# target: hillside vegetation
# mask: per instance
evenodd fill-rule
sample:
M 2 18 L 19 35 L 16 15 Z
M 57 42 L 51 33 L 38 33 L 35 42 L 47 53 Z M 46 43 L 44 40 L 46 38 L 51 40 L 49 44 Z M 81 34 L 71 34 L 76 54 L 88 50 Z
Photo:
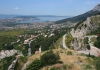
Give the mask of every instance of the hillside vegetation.
M 34 33 L 35 35 L 34 30 L 26 29 L 28 30 L 24 29 L 13 29 L 15 30 L 10 30 L 0 31 L 0 50 L 5 50 L 3 49 L 8 50 L 10 50 L 14 48 L 16 48 L 18 49 L 18 44 L 20 43 L 17 43 L 13 45 L 10 43 L 14 42 L 17 42 L 18 38 L 19 40 L 18 36 L 20 35 L 29 34 L 33 34 Z M 22 41 L 23 41 L 23 40 L 22 39 Z M 17 47 L 16 46 L 17 44 Z M 16 47 L 14 47 L 14 46 L 15 46 Z
M 84 54 L 80 54 L 72 50 L 67 51 L 59 48 L 60 49 L 56 49 L 52 50 L 54 54 L 55 53 L 56 55 L 56 53 L 60 56 L 56 58 L 60 58 L 61 59 L 57 62 L 52 63 L 54 64 L 49 64 L 43 65 L 44 63 L 41 64 L 44 66 L 42 66 L 44 68 L 41 68 L 41 66 L 39 67 L 42 69 L 39 70 L 58 70 L 58 69 L 63 70 L 74 70 L 72 69 L 77 70 L 86 70 L 90 69 L 91 70 L 95 70 L 95 68 L 93 62 L 93 58 L 85 56 Z M 33 55 L 28 58 L 28 62 L 29 60 L 31 62 L 27 69 L 25 70 L 36 70 L 36 69 L 31 69 L 35 67 L 31 65 L 34 64 L 36 61 L 36 63 L 41 62 L 39 64 L 42 62 L 38 60 L 42 59 L 42 57 L 46 58 L 42 55 L 45 55 L 47 59 L 48 58 L 50 57 L 48 55 L 50 54 L 46 55 L 48 52 L 44 52 L 46 53 L 42 52 L 44 53 Z M 50 59 L 51 61 L 51 56 Z M 36 65 L 35 68 L 37 67 Z M 47 63 L 49 63 L 48 61 Z M 40 69 L 37 69 L 37 70 L 38 70 Z M 46 63 L 46 60 L 45 61 Z

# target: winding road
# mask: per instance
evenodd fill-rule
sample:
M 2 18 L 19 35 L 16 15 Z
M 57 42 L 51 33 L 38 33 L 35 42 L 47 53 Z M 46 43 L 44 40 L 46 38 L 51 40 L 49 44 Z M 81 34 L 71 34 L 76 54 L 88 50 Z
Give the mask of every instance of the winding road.
M 28 49 L 28 56 L 32 55 L 31 54 L 31 46 L 30 48 L 31 41 L 30 41 Z
M 70 49 L 66 46 L 65 42 L 66 38 L 66 34 L 64 35 L 63 36 L 62 42 L 63 44 L 63 48 L 68 50 Z
M 91 41 L 91 38 L 96 37 L 98 36 L 93 35 L 91 36 L 85 36 L 88 37 L 88 42 L 90 46 L 91 50 L 90 48 L 90 51 L 89 50 L 83 51 L 77 51 L 80 53 L 89 54 L 90 53 L 90 55 L 98 56 L 99 53 L 100 55 L 100 49 L 96 48 Z
M 99 52 L 100 54 L 100 49 L 99 49 L 94 46 L 93 45 L 91 42 L 91 38 L 96 37 L 98 37 L 96 35 L 93 35 L 89 36 L 85 36 L 88 37 L 89 41 L 88 39 L 88 42 L 91 48 L 92 49 L 88 50 L 83 51 L 85 50 L 78 51 L 76 52 L 87 54 L 91 53 L 89 54 L 91 55 L 98 56 Z M 65 42 L 67 33 L 66 35 L 65 33 L 65 35 L 63 35 L 62 43 L 64 44 L 62 44 L 64 49 L 68 50 L 70 49 L 66 46 Z

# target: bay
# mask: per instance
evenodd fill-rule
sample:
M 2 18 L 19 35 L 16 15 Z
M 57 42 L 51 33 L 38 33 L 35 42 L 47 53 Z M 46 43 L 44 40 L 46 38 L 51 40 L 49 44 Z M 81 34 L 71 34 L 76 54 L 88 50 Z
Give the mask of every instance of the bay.
M 62 16 L 64 17 L 37 17 L 40 18 L 36 20 L 32 20 L 20 21 L 20 23 L 28 23 L 37 22 L 41 22 L 52 21 L 56 21 L 61 20 L 69 17 L 65 16 Z

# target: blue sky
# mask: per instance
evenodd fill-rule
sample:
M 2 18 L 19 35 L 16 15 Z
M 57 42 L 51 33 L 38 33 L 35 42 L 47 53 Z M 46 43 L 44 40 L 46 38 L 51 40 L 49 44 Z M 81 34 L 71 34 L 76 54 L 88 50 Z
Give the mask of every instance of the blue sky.
M 100 0 L 0 0 L 0 14 L 13 14 L 28 15 L 52 15 L 67 16 L 74 16 L 85 13 L 86 12 L 94 8 L 94 6 L 95 6 L 100 3 Z

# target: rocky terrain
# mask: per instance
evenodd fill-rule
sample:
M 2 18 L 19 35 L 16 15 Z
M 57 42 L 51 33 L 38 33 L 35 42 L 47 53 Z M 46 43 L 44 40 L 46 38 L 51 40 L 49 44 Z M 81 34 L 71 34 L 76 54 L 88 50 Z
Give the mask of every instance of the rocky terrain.
M 86 52 L 88 53 L 85 53 L 87 49 L 86 48 L 87 45 L 89 44 L 91 48 L 92 51 L 91 52 L 92 55 L 98 56 L 99 53 L 97 53 L 97 50 L 94 50 L 95 46 L 93 46 L 93 43 L 96 42 L 91 39 L 95 38 L 96 40 L 97 36 L 98 35 L 89 35 L 91 32 L 96 31 L 99 27 L 100 29 L 100 22 L 99 18 L 100 20 L 100 15 L 96 15 L 94 16 L 88 17 L 85 21 L 80 24 L 75 28 L 71 28 L 73 29 L 70 31 L 70 35 L 71 34 L 73 39 L 71 41 L 70 46 L 73 46 L 74 50 L 79 50 L 77 51 L 82 50 L 80 51 L 86 54 L 89 54 L 89 51 Z M 86 42 L 85 38 L 86 39 L 87 37 L 87 43 L 84 42 Z M 100 51 L 99 48 L 98 50 Z M 92 49 L 93 47 L 93 51 Z M 93 52 L 94 51 L 96 52 Z
M 73 28 L 71 32 L 71 34 L 72 36 L 77 38 L 86 36 L 87 34 L 91 33 L 91 32 L 96 30 L 97 28 L 98 30 L 100 23 L 99 25 L 100 21 L 99 18 L 100 20 L 100 15 L 96 15 L 96 16 L 89 17 L 82 23 L 75 29 Z
M 98 5 L 94 7 L 93 11 L 100 11 L 100 4 L 98 4 Z
M 11 50 L 2 50 L 0 53 L 0 60 L 6 57 L 8 57 L 13 55 L 18 52 L 16 51 L 18 50 L 13 50 L 15 49 Z

